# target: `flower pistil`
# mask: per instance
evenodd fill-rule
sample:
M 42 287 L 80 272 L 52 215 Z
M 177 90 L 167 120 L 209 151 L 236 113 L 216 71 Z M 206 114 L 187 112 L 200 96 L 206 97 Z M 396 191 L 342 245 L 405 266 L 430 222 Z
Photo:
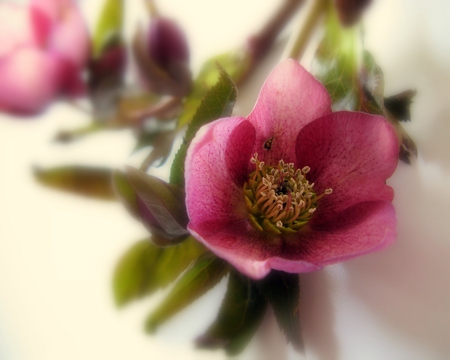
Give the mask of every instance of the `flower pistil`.
M 249 179 L 244 185 L 243 189 L 245 202 L 251 224 L 260 231 L 265 231 L 275 235 L 295 233 L 306 225 L 317 208 L 318 201 L 324 196 L 332 193 L 332 188 L 327 189 L 318 196 L 313 189 L 314 185 L 307 180 L 306 175 L 311 169 L 307 166 L 296 170 L 293 163 L 286 163 L 281 159 L 276 166 L 269 166 L 259 160 L 256 152 L 250 161 L 255 165 L 255 170 L 249 175 Z

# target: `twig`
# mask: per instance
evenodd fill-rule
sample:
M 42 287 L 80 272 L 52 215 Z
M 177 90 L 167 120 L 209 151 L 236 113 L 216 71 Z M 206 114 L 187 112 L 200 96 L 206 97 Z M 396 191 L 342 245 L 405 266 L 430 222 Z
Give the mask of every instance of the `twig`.
M 293 58 L 299 60 L 303 54 L 310 38 L 317 25 L 325 13 L 327 9 L 330 4 L 329 0 L 313 0 L 313 3 L 303 25 L 295 36 L 292 47 L 289 53 L 288 57 Z

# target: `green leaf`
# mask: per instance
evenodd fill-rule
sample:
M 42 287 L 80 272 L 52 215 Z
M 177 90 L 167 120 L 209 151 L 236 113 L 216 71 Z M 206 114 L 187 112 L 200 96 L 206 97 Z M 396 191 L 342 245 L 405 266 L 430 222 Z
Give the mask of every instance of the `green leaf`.
M 292 343 L 295 349 L 302 352 L 304 348 L 298 310 L 300 294 L 299 279 L 297 274 L 293 274 L 272 270 L 265 278 L 256 282 L 259 289 L 269 303 L 273 306 L 274 313 L 279 325 L 286 337 L 288 343 Z
M 118 170 L 114 170 L 112 177 L 112 182 L 114 191 L 117 196 L 121 201 L 124 206 L 135 218 L 140 219 L 140 214 L 137 203 L 137 199 L 136 194 L 133 188 L 129 182 L 125 172 Z
M 101 167 L 75 166 L 62 166 L 48 169 L 34 168 L 34 175 L 37 181 L 46 186 L 76 194 L 106 200 L 117 200 L 111 185 L 112 169 Z
M 344 28 L 341 26 L 336 13 L 333 7 L 330 7 L 327 16 L 324 36 L 318 47 L 312 66 L 312 71 L 319 81 L 324 85 L 331 97 L 334 111 L 341 110 L 356 110 L 359 106 L 359 85 L 358 81 L 359 63 L 359 57 L 361 49 L 358 29 L 354 28 Z
M 170 179 L 170 183 L 174 184 L 178 184 L 180 186 L 184 186 L 184 161 L 186 157 L 187 153 L 188 145 L 183 143 L 175 155 L 173 162 L 171 166 Z
M 186 99 L 184 104 L 184 108 L 183 112 L 179 118 L 178 126 L 181 128 L 189 124 L 201 103 L 205 95 L 211 87 L 219 81 L 220 74 L 217 70 L 217 63 L 226 72 L 235 83 L 238 83 L 246 74 L 249 71 L 251 63 L 251 57 L 249 52 L 242 49 L 238 49 L 214 57 L 206 61 L 203 65 L 193 85 L 193 89 Z
M 158 178 L 150 175 L 140 170 L 130 167 L 126 167 L 126 174 L 128 182 L 134 190 L 139 199 L 148 210 L 157 223 L 159 229 L 162 229 L 167 236 L 166 238 L 174 238 L 184 235 L 188 233 L 186 229 L 188 221 L 184 200 L 184 191 L 179 187 L 175 185 L 169 184 Z
M 202 348 L 224 348 L 228 355 L 236 355 L 242 351 L 251 339 L 256 331 L 262 320 L 266 309 L 266 301 L 258 289 L 254 281 L 252 281 L 236 271 L 231 271 L 228 288 L 217 317 L 213 324 L 209 327 L 205 334 L 199 337 L 196 341 L 197 345 Z
M 113 279 L 113 290 L 115 301 L 118 306 L 122 306 L 133 300 L 152 294 L 156 290 L 165 287 L 175 280 L 189 265 L 193 261 L 207 250 L 194 238 L 191 237 L 182 243 L 169 247 L 160 247 L 155 245 L 147 239 L 140 241 L 132 246 L 122 257 L 116 267 Z
M 338 19 L 334 7 L 329 7 L 325 34 L 318 48 L 313 64 L 313 72 L 326 88 L 332 100 L 334 111 L 344 110 L 361 111 L 372 114 L 383 115 L 383 104 L 384 82 L 383 73 L 370 53 L 363 49 L 359 29 L 342 27 Z
M 159 326 L 192 302 L 212 288 L 225 276 L 229 269 L 227 263 L 223 260 L 214 256 L 210 253 L 206 253 L 195 261 L 180 279 L 166 298 L 161 304 L 148 318 L 146 322 L 146 330 L 153 333 Z
M 231 79 L 224 70 L 219 67 L 220 77 L 216 85 L 209 90 L 203 99 L 194 116 L 188 128 L 182 145 L 176 155 L 172 165 L 170 177 L 170 183 L 184 187 L 184 165 L 187 149 L 191 141 L 200 127 L 212 121 L 223 117 L 230 116 L 237 97 L 237 90 L 235 85 Z
M 96 58 L 100 56 L 107 48 L 113 44 L 119 44 L 122 40 L 122 35 L 121 35 L 123 23 L 123 0 L 106 0 L 94 32 L 93 41 L 93 56 Z

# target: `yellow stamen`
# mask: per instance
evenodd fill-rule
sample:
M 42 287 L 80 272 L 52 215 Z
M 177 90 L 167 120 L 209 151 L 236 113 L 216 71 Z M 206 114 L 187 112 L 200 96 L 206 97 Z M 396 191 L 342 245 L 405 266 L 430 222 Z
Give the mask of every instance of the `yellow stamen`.
M 286 163 L 281 159 L 276 166 L 269 166 L 259 160 L 256 152 L 249 162 L 255 165 L 255 171 L 249 175 L 249 181 L 244 184 L 244 199 L 249 215 L 250 222 L 256 229 L 276 235 L 294 233 L 306 225 L 317 208 L 318 200 L 332 193 L 332 189 L 327 189 L 318 196 L 313 189 L 315 183 L 309 183 L 305 175 L 311 170 L 309 166 L 305 166 L 301 169 L 295 169 L 294 163 Z

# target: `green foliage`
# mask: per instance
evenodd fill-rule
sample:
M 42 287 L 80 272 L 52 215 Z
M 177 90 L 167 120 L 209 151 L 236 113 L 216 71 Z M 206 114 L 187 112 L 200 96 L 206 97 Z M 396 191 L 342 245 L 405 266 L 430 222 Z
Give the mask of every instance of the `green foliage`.
M 116 267 L 113 279 L 113 289 L 115 301 L 118 306 L 122 306 L 131 301 L 153 293 L 157 289 L 163 288 L 175 280 L 189 265 L 194 260 L 207 250 L 197 241 L 192 237 L 181 243 L 170 247 L 160 247 L 155 245 L 147 239 L 140 241 L 132 246 L 122 257 Z
M 195 261 L 174 286 L 174 287 L 167 297 L 155 311 L 151 313 L 146 322 L 146 330 L 153 333 L 159 326 L 192 302 L 212 288 L 226 275 L 229 269 L 228 264 L 223 260 L 214 256 L 210 253 L 206 253 Z
M 196 342 L 199 347 L 206 348 L 224 348 L 228 355 L 235 355 L 241 352 L 251 339 L 261 322 L 265 312 L 266 306 L 266 301 L 259 291 L 254 281 L 251 280 L 234 270 L 230 272 L 230 277 L 226 294 L 216 319 L 212 325 L 207 330 L 205 334 L 198 338 Z
M 137 198 L 135 192 L 133 188 L 130 184 L 124 171 L 114 170 L 112 177 L 112 184 L 114 191 L 116 195 L 121 201 L 124 206 L 135 218 L 139 219 L 140 215 L 139 210 L 137 204 Z
M 106 0 L 99 19 L 96 25 L 93 38 L 93 54 L 95 58 L 99 57 L 107 48 L 113 44 L 117 44 L 121 42 L 122 35 L 121 34 L 123 23 L 123 0 Z
M 318 79 L 326 88 L 332 100 L 333 106 L 333 110 L 356 110 L 358 107 L 359 94 L 358 77 L 358 71 L 359 67 L 358 58 L 360 49 L 357 29 L 353 28 L 342 28 L 335 12 L 330 7 L 325 24 L 325 34 L 316 52 L 312 68 L 314 74 Z
M 131 167 L 126 167 L 126 178 L 136 194 L 157 222 L 158 228 L 164 232 L 166 238 L 173 238 L 178 237 L 187 233 L 186 227 L 188 222 L 188 219 L 184 202 L 184 191 L 179 187 L 173 184 L 169 184 L 158 178 L 142 171 Z
M 101 167 L 77 166 L 62 166 L 48 169 L 34 168 L 34 175 L 37 181 L 46 186 L 71 193 L 95 198 L 105 200 L 117 200 L 111 185 L 112 169 Z
M 134 153 L 146 147 L 153 146 L 155 150 L 158 148 L 163 147 L 167 143 L 171 148 L 174 138 L 177 134 L 175 130 L 154 129 L 155 131 L 144 133 L 139 134 L 135 147 L 133 149 L 133 153 Z
M 301 330 L 298 309 L 300 295 L 300 291 L 298 275 L 272 270 L 264 279 L 257 281 L 257 285 L 263 295 L 273 308 L 275 316 L 279 325 L 284 333 L 288 342 L 293 344 L 294 348 L 298 351 L 303 351 L 304 347 Z
M 170 178 L 170 182 L 173 184 L 177 184 L 181 186 L 184 186 L 184 163 L 186 156 L 188 147 L 188 143 L 183 143 L 180 147 L 175 156 L 173 162 L 171 166 Z
M 237 83 L 245 76 L 249 69 L 251 64 L 251 58 L 249 53 L 240 49 L 239 50 L 231 51 L 214 57 L 206 61 L 203 65 L 195 81 L 194 82 L 192 91 L 185 100 L 183 113 L 181 115 L 179 119 L 179 127 L 181 128 L 189 124 L 201 103 L 205 95 L 211 87 L 219 81 L 220 75 L 217 69 L 217 63 L 228 74 L 233 81 Z
M 141 166 L 143 166 L 147 169 L 158 161 L 158 163 L 154 166 L 162 166 L 167 160 L 170 155 L 172 149 L 173 143 L 177 134 L 177 130 L 157 130 L 150 134 L 145 134 L 139 138 L 133 151 L 137 151 L 144 147 L 151 146 L 153 147 L 149 154 Z
M 414 142 L 401 125 L 399 121 L 410 120 L 409 108 L 414 91 L 407 91 L 390 98 L 384 98 L 384 82 L 383 73 L 370 53 L 363 49 L 358 28 L 346 28 L 341 26 L 336 13 L 333 7 L 329 7 L 324 37 L 318 47 L 312 68 L 314 74 L 318 79 L 325 86 L 331 97 L 334 111 L 344 110 L 357 111 L 362 111 L 367 113 L 385 116 L 395 128 L 400 144 L 399 159 L 409 164 L 411 155 L 417 155 L 417 148 Z
M 77 128 L 70 130 L 62 130 L 58 132 L 54 138 L 54 142 L 65 143 L 69 143 L 83 138 L 89 135 L 95 134 L 105 129 L 105 125 L 99 122 L 94 122 L 86 126 Z
M 172 165 L 170 177 L 170 183 L 184 187 L 184 163 L 188 146 L 200 127 L 212 121 L 223 117 L 230 116 L 237 97 L 237 90 L 235 85 L 231 79 L 224 70 L 219 67 L 220 76 L 218 82 L 207 92 L 188 127 L 183 143 L 176 155 Z

